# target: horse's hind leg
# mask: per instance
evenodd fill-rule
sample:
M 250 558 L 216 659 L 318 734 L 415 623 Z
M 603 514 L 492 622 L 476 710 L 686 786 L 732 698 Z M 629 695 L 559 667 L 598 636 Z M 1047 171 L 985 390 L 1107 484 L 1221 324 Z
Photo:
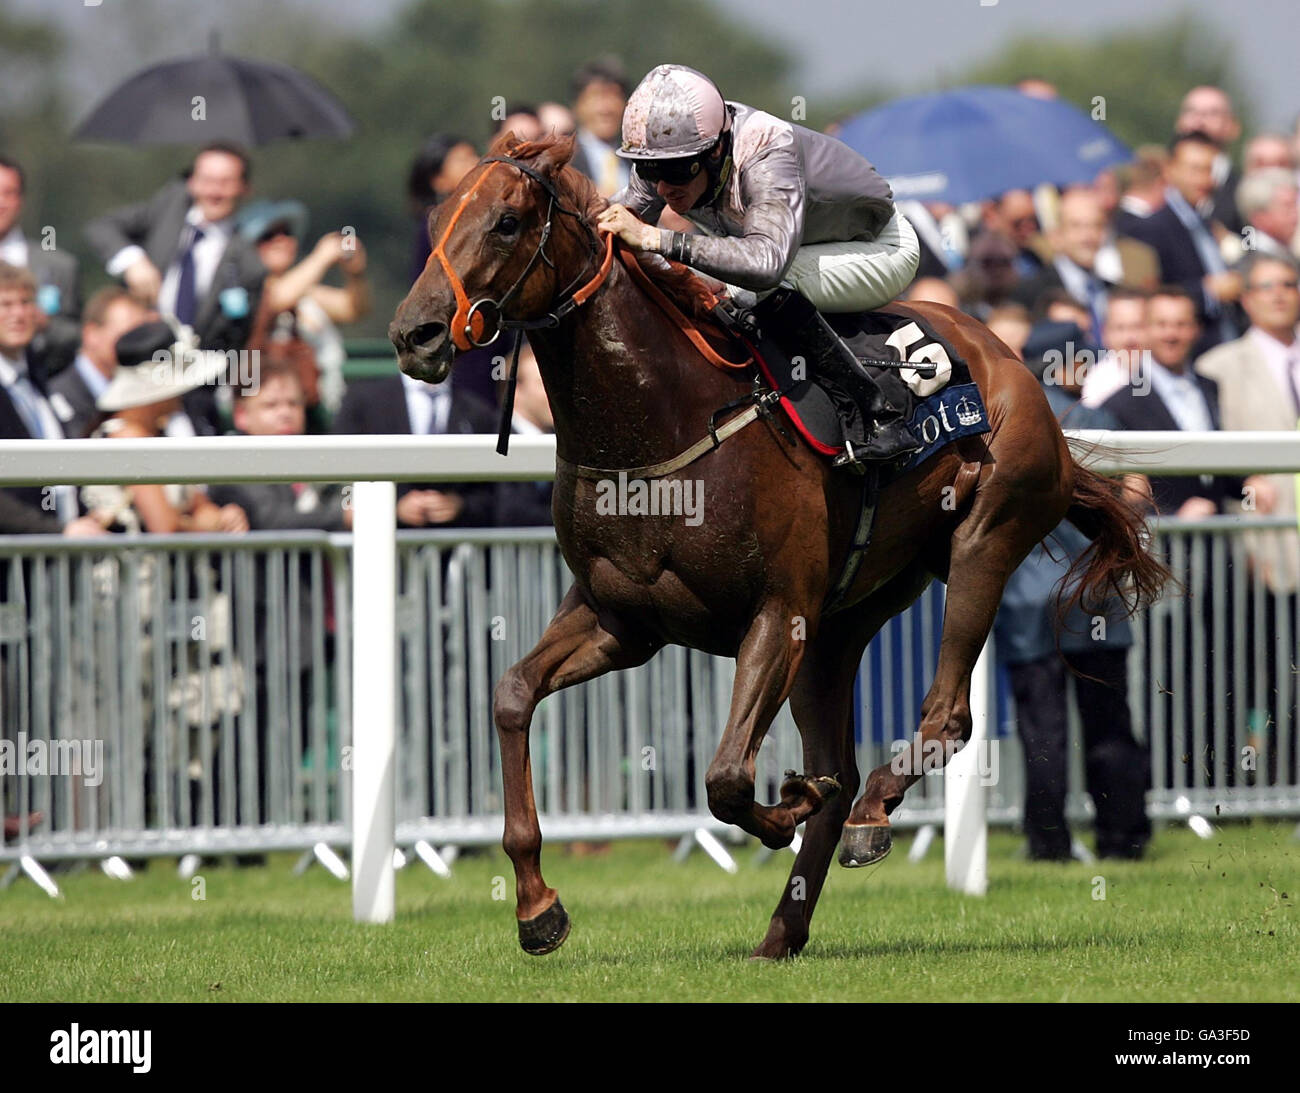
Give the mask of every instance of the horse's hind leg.
M 817 635 L 810 642 L 790 696 L 792 712 L 803 741 L 805 770 L 835 774 L 843 790 L 806 822 L 803 841 L 764 940 L 753 953 L 754 958 L 780 958 L 798 954 L 808 939 L 811 920 L 843 825 L 859 785 L 854 742 L 852 704 L 854 683 L 865 647 L 886 621 L 913 603 L 933 578 L 919 562 L 888 583 L 867 601 L 823 621 Z
M 902 757 L 931 754 L 930 743 L 938 742 L 941 762 L 969 739 L 972 723 L 969 699 L 971 672 L 990 631 L 1008 578 L 1034 545 L 1058 523 L 1068 504 L 1068 483 L 1041 472 L 1029 480 L 1007 482 L 1007 474 L 993 476 L 953 535 L 944 620 L 935 678 L 921 706 L 920 743 L 872 771 L 843 831 L 839 860 L 843 866 L 861 866 L 880 860 L 890 849 L 891 839 L 888 816 L 923 773 L 919 763 L 899 762 Z
M 539 956 L 560 947 L 568 933 L 569 921 L 556 892 L 546 886 L 540 868 L 541 835 L 533 793 L 528 734 L 534 710 L 541 699 L 565 687 L 590 680 L 613 670 L 634 667 L 648 660 L 661 646 L 657 641 L 628 633 L 612 634 L 575 587 L 571 588 L 535 648 L 503 675 L 494 692 L 494 716 L 500 744 L 505 800 L 505 825 L 503 846 L 515 867 L 520 944 L 526 952 Z
M 782 802 L 775 806 L 760 805 L 754 801 L 755 759 L 767 731 L 790 691 L 804 653 L 806 616 L 787 606 L 773 603 L 762 608 L 739 647 L 729 720 L 705 779 L 710 812 L 724 823 L 733 823 L 759 838 L 768 848 L 777 849 L 790 845 L 797 825 L 817 811 L 839 788 L 827 778 L 806 776 L 790 779 L 782 787 Z

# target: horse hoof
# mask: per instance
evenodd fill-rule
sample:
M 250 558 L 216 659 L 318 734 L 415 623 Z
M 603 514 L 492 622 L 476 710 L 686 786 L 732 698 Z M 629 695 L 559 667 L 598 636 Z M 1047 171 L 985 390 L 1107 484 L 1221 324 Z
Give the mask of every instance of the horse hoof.
M 559 948 L 568 936 L 570 929 L 570 920 L 557 895 L 553 904 L 543 912 L 531 919 L 518 921 L 520 945 L 525 952 L 531 955 L 545 955 Z
M 839 865 L 848 868 L 862 867 L 878 862 L 888 855 L 892 846 L 892 837 L 890 825 L 844 824 L 838 856 Z
M 787 770 L 779 792 L 782 800 L 802 796 L 810 796 L 816 801 L 818 809 L 834 798 L 841 791 L 841 785 L 835 776 L 818 776 L 798 773 L 793 770 Z

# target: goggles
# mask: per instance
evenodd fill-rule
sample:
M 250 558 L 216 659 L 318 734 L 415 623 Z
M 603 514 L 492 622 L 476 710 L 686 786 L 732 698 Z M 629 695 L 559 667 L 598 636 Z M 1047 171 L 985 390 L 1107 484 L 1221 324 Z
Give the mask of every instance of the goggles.
M 702 155 L 683 158 L 651 160 L 644 160 L 636 162 L 636 171 L 643 180 L 652 185 L 662 181 L 670 185 L 686 185 L 705 170 Z

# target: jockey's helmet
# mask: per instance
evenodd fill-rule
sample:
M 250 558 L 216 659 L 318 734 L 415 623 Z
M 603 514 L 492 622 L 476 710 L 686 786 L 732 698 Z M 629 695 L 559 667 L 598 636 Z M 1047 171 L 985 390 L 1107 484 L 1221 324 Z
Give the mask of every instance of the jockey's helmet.
M 684 160 L 701 156 L 712 149 L 729 126 L 729 114 L 720 91 L 707 76 L 689 67 L 675 64 L 662 64 L 651 70 L 632 93 L 625 108 L 622 127 L 622 144 L 616 155 L 639 163 L 656 160 Z

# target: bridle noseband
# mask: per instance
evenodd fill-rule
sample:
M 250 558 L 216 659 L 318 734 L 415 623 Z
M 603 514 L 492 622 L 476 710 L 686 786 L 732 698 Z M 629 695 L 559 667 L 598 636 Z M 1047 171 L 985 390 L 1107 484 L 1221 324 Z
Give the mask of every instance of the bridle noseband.
M 458 219 L 473 192 L 487 176 L 486 170 L 461 201 L 461 207 L 451 218 L 434 252 L 451 284 L 458 305 L 449 330 L 453 342 L 460 351 L 491 346 L 504 330 L 518 331 L 557 327 L 563 318 L 586 302 L 604 282 L 612 262 L 614 241 L 612 235 L 607 237 L 604 258 L 595 277 L 580 288 L 575 289 L 602 251 L 598 237 L 579 211 L 565 206 L 551 180 L 529 165 L 511 156 L 493 156 L 482 159 L 481 164 L 505 163 L 518 169 L 541 186 L 549 196 L 548 209 L 537 247 L 515 283 L 497 300 L 484 296 L 470 303 L 463 283 L 453 269 L 445 253 L 445 246 Z M 555 266 L 545 249 L 550 237 L 556 212 L 572 217 L 585 230 L 589 251 L 582 270 L 557 296 L 560 302 L 536 320 L 508 319 L 504 313 L 521 289 L 540 259 L 554 272 Z M 488 324 L 484 311 L 496 313 L 491 336 L 485 337 Z M 516 356 L 520 335 L 516 334 Z

